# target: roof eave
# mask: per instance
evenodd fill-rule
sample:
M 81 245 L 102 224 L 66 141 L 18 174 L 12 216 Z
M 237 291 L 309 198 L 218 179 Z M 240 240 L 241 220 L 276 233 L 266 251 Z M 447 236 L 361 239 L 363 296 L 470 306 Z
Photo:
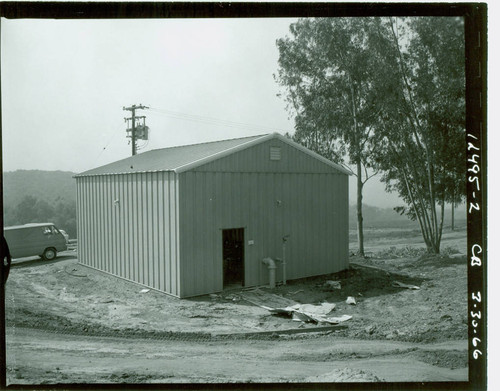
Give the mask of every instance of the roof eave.
M 84 173 L 75 175 L 74 174 L 73 178 L 90 177 L 100 176 L 121 175 L 133 174 L 142 173 L 147 173 L 168 172 L 175 172 L 174 170 L 170 169 L 161 169 L 157 170 L 150 170 L 130 171 L 120 172 L 112 173 L 114 172 L 107 173 L 85 174 Z

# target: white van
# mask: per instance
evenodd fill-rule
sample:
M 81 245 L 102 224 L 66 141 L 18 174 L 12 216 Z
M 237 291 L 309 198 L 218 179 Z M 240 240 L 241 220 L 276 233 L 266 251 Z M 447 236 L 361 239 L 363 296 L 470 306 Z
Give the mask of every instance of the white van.
M 45 260 L 52 260 L 56 258 L 58 251 L 63 251 L 67 250 L 67 243 L 65 238 L 59 230 L 51 223 L 30 223 L 30 224 L 8 227 L 4 227 L 4 235 L 8 245 L 12 258 L 18 258 L 34 256 L 39 256 Z

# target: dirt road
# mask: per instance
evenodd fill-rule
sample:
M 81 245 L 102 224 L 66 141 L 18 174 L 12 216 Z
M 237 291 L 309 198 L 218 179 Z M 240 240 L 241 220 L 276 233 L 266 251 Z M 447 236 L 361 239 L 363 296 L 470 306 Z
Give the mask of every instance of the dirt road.
M 399 382 L 442 381 L 467 381 L 467 367 L 452 369 L 439 366 L 440 360 L 447 355 L 462 355 L 467 349 L 467 341 L 451 341 L 435 344 L 419 344 L 396 341 L 364 341 L 340 338 L 332 334 L 320 336 L 300 335 L 288 339 L 270 340 L 236 340 L 199 342 L 185 341 L 161 341 L 144 339 L 78 336 L 37 331 L 33 329 L 9 328 L 7 333 L 8 349 L 9 377 L 14 384 L 73 383 L 77 382 L 117 383 L 252 382 L 342 382 L 377 381 Z M 424 356 L 432 358 L 434 366 L 421 361 Z

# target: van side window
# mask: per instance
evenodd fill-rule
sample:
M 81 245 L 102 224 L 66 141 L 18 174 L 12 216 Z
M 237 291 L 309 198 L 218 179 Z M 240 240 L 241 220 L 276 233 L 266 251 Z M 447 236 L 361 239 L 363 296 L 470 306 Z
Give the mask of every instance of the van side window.
M 53 232 L 52 227 L 48 226 L 42 228 L 43 230 L 43 234 L 47 235 L 52 234 L 53 234 Z

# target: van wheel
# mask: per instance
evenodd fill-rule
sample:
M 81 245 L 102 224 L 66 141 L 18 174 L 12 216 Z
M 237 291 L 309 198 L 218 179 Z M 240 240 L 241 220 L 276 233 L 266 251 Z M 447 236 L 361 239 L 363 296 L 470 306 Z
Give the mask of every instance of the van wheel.
M 43 254 L 42 255 L 42 259 L 49 261 L 55 259 L 57 254 L 56 250 L 53 248 L 49 248 L 45 249 Z

